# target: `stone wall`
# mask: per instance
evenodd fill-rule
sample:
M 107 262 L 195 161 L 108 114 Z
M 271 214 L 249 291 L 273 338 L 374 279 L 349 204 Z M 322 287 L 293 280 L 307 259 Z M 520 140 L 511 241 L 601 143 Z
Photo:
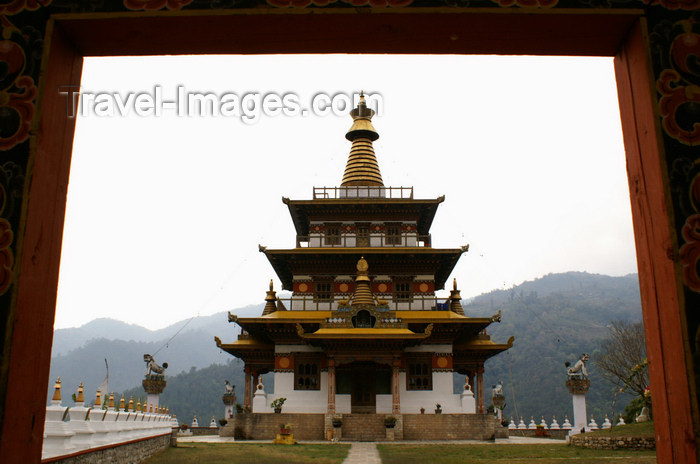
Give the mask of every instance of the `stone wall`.
M 403 440 L 410 440 L 493 440 L 495 436 L 495 430 L 496 424 L 491 414 L 442 414 L 403 414 Z
M 577 434 L 570 437 L 569 444 L 577 447 L 599 449 L 640 449 L 651 450 L 655 449 L 655 439 L 652 437 L 614 437 L 594 436 L 585 434 Z
M 508 436 L 513 437 L 520 437 L 543 438 L 547 438 L 565 440 L 570 430 L 562 430 L 564 429 L 555 430 L 549 429 L 545 431 L 546 435 L 545 436 L 537 435 L 537 431 L 533 429 L 519 430 L 509 430 L 505 428 L 509 432 Z
M 69 455 L 46 459 L 41 461 L 42 464 L 96 464 L 100 463 L 121 464 L 137 464 L 143 462 L 148 458 L 157 453 L 166 449 L 171 446 L 171 433 L 159 436 L 137 440 L 116 445 L 112 445 L 86 450 Z
M 290 424 L 295 440 L 324 440 L 324 414 L 310 414 L 292 413 L 270 414 L 243 413 L 236 415 L 235 419 L 230 419 L 226 426 L 221 429 L 220 436 L 233 436 L 238 439 L 273 440 L 279 432 L 281 425 Z
M 212 435 L 217 436 L 215 435 L 219 435 L 219 427 L 188 427 L 184 433 L 181 428 L 178 434 L 180 436 L 195 436 Z

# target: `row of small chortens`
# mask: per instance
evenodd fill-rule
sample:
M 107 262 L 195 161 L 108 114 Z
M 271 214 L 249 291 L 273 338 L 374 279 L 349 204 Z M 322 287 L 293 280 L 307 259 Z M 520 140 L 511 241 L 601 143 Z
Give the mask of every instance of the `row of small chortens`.
M 61 381 L 59 377 L 54 387 L 54 393 L 50 404 L 46 409 L 46 414 L 43 438 L 42 458 L 45 459 L 69 454 L 94 448 L 109 446 L 144 438 L 154 437 L 170 433 L 173 427 L 177 427 L 177 419 L 169 414 L 168 408 L 151 406 L 147 408 L 147 404 L 139 401 L 135 404 L 132 398 L 127 404 L 123 396 L 116 407 L 113 393 L 106 397 L 103 405 L 100 389 L 97 392 L 96 399 L 92 407 L 85 405 L 83 383 L 78 386 L 74 407 L 61 406 Z
M 543 415 L 539 424 L 537 424 L 532 415 L 529 424 L 526 424 L 522 416 L 517 426 L 512 416 L 510 420 L 508 427 L 509 430 L 535 430 L 539 428 L 546 430 L 572 430 L 573 426 L 570 422 L 567 415 L 561 425 L 556 421 L 556 416 L 553 416 L 552 421 L 548 426 Z M 603 424 L 600 428 L 592 415 L 588 427 L 589 430 L 608 429 L 614 426 L 606 414 Z M 621 414 L 620 413 L 616 426 L 620 426 L 626 424 Z

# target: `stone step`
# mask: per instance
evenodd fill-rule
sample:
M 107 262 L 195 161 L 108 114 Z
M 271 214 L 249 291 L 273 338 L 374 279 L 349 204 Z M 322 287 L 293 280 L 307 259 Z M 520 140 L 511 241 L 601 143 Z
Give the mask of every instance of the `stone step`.
M 351 441 L 378 441 L 385 440 L 386 436 L 386 429 L 384 423 L 385 414 L 344 414 L 342 419 L 343 423 L 342 428 L 342 440 Z

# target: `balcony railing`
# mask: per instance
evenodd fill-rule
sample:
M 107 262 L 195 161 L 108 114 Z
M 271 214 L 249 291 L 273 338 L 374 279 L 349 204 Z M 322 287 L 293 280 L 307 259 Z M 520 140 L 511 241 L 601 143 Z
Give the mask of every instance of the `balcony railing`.
M 431 234 L 419 234 L 410 232 L 395 236 L 389 236 L 385 234 L 371 234 L 368 236 L 357 236 L 357 234 L 326 235 L 318 234 L 309 236 L 297 235 L 296 240 L 296 244 L 297 248 L 304 247 L 330 247 L 343 248 L 366 247 L 431 247 Z
M 278 298 L 278 304 L 281 303 L 285 309 L 289 310 L 308 311 L 327 311 L 339 309 L 339 304 L 340 298 L 327 301 L 318 301 L 312 296 L 297 296 L 289 298 Z M 444 298 L 415 296 L 407 301 L 399 301 L 387 300 L 387 306 L 388 310 L 399 310 L 403 311 L 408 310 L 449 310 L 449 305 Z
M 390 187 L 368 186 L 345 186 L 343 187 L 313 187 L 313 199 L 337 199 L 360 198 L 378 198 L 401 199 L 413 199 L 413 187 Z

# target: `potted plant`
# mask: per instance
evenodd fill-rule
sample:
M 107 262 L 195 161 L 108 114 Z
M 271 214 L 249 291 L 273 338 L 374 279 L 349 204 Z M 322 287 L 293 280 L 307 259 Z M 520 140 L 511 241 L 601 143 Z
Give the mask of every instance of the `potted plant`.
M 218 421 L 220 425 L 221 426 L 223 427 L 229 422 L 224 418 L 220 419 Z
M 287 398 L 282 397 L 276 399 L 272 401 L 270 406 L 274 411 L 276 413 L 281 413 L 283 404 L 285 403 L 286 399 Z
M 387 416 L 384 421 L 386 429 L 387 428 L 394 428 L 396 424 L 397 420 L 396 417 L 392 416 Z
M 341 418 L 337 417 L 334 417 L 332 421 L 332 424 L 334 428 L 338 428 L 342 427 L 342 422 Z
M 436 403 L 435 414 L 441 414 L 442 412 L 441 405 L 438 403 Z
M 420 413 L 423 414 L 425 413 L 425 408 L 423 407 L 420 408 Z
M 239 414 L 244 412 L 244 408 L 243 407 L 240 403 L 236 403 L 235 405 L 236 413 L 240 413 Z
M 291 433 L 291 424 L 284 424 L 280 426 L 280 434 L 283 435 L 290 435 Z

